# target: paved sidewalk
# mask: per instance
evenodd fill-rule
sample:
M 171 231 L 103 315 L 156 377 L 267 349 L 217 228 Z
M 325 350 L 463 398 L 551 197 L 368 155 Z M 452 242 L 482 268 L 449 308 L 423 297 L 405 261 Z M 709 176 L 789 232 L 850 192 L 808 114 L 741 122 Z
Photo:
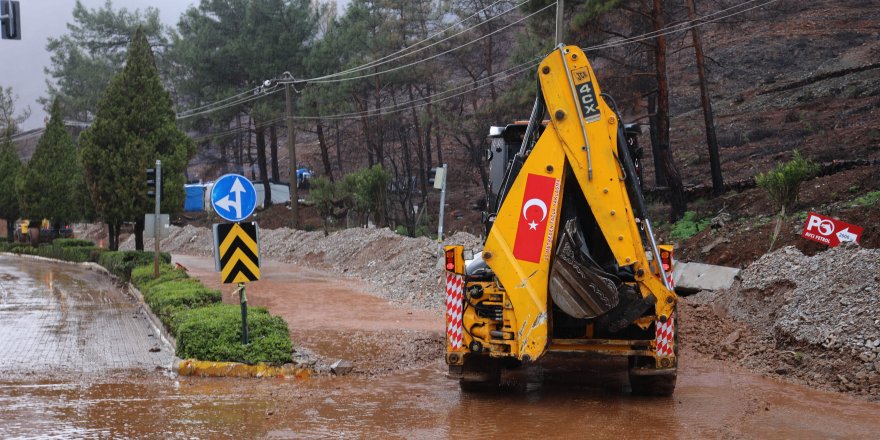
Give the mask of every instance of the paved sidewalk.
M 106 275 L 84 267 L 9 256 L 0 256 L 0 371 L 5 376 L 34 373 L 106 373 L 118 370 L 152 370 L 169 367 L 173 354 L 170 347 L 163 343 L 132 297 L 125 293 Z

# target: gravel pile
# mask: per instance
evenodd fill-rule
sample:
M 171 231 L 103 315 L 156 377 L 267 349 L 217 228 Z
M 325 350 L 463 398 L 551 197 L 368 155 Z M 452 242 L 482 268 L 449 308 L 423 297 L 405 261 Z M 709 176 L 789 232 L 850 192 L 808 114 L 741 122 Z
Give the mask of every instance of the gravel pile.
M 720 349 L 732 351 L 731 346 L 740 344 L 738 353 L 748 366 L 764 364 L 767 370 L 783 375 L 794 375 L 808 382 L 823 382 L 838 390 L 880 396 L 880 279 L 880 249 L 864 249 L 853 244 L 836 247 L 809 257 L 790 246 L 762 256 L 740 274 L 741 280 L 729 290 L 712 293 L 703 292 L 686 300 L 690 303 L 708 305 L 744 324 L 735 339 L 728 336 Z
M 445 299 L 441 278 L 442 270 L 439 264 L 439 245 L 434 241 L 424 237 L 413 238 L 402 236 L 388 229 L 347 229 L 335 232 L 325 237 L 321 231 L 310 232 L 285 228 L 260 230 L 261 255 L 266 258 L 287 262 L 293 262 L 325 270 L 335 271 L 344 276 L 356 278 L 370 283 L 369 292 L 390 300 L 404 302 L 419 308 L 441 310 Z M 213 240 L 211 229 L 188 226 L 182 227 L 171 226 L 169 236 L 161 241 L 162 251 L 187 255 L 211 256 Z M 459 232 L 446 239 L 445 243 L 463 244 L 468 249 L 480 249 L 482 241 L 473 235 Z M 134 249 L 134 236 L 120 244 L 120 249 Z M 153 247 L 152 240 L 146 239 L 145 250 Z

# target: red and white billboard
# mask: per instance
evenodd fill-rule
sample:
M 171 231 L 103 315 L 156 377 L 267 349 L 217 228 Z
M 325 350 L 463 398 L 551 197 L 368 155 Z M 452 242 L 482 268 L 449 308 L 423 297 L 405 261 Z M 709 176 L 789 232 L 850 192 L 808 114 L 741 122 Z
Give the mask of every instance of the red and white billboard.
M 837 246 L 841 243 L 846 242 L 858 242 L 863 230 L 860 226 L 853 225 L 828 217 L 813 212 L 809 212 L 802 234 L 802 237 L 833 247 Z

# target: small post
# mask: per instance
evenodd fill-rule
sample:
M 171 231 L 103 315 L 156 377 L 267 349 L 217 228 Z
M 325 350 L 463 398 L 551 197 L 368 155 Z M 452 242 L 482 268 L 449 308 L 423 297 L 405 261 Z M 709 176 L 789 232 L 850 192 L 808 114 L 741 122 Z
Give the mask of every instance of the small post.
M 245 283 L 238 283 L 238 289 L 240 300 L 242 319 L 242 344 L 247 345 L 249 341 L 247 318 L 247 301 L 245 289 Z
M 160 274 L 159 268 L 160 254 L 160 233 L 161 229 L 160 222 L 162 180 L 161 175 L 161 161 L 156 159 L 155 170 L 156 181 L 155 188 L 156 195 L 155 199 L 154 218 L 154 278 L 158 278 Z
M 447 165 L 443 163 L 442 167 L 443 171 L 443 176 L 441 186 L 441 191 L 439 212 L 438 229 L 438 237 L 437 239 L 438 243 L 442 243 L 443 235 L 443 231 L 445 200 L 446 191 L 447 173 Z

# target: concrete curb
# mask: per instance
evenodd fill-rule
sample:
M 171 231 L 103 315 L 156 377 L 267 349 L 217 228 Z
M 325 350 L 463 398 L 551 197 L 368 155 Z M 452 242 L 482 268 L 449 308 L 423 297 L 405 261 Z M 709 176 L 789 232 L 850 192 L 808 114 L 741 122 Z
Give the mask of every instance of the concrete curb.
M 278 367 L 260 363 L 255 365 L 232 362 L 213 362 L 188 359 L 186 360 L 176 360 L 174 372 L 181 376 L 214 377 L 237 377 L 274 378 L 291 378 L 304 379 L 312 376 L 313 371 L 289 364 Z

